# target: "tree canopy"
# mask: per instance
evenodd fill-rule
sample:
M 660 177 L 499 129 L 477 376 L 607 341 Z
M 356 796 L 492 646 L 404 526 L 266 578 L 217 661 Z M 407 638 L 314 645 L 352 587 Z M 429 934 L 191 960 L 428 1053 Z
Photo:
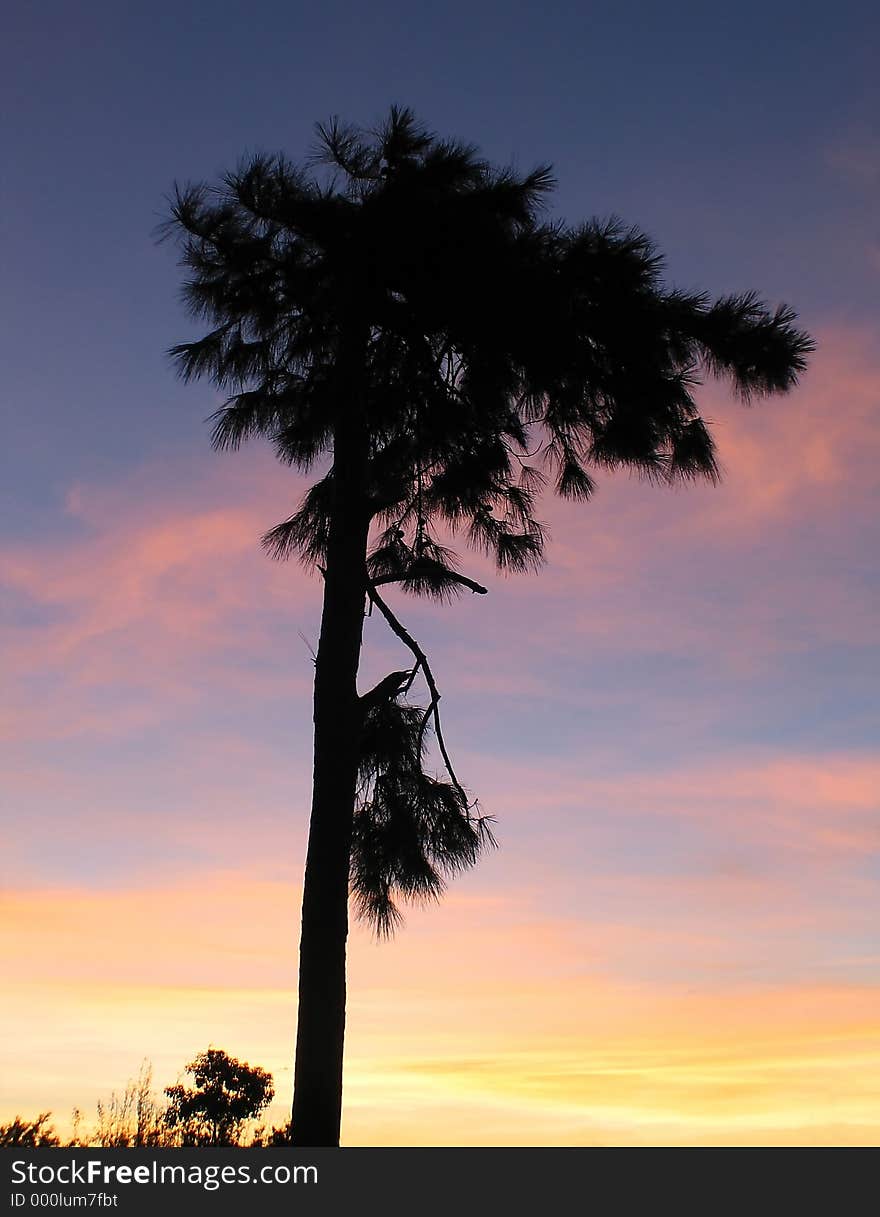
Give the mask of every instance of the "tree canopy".
M 314 164 L 332 171 L 312 174 L 281 156 L 254 156 L 212 189 L 200 184 L 179 190 L 170 227 L 182 239 L 186 302 L 194 316 L 213 323 L 206 336 L 173 349 L 183 377 L 209 376 L 231 394 L 214 419 L 213 442 L 228 449 L 257 434 L 269 437 L 281 459 L 307 472 L 331 449 L 340 405 L 339 340 L 354 329 L 364 345 L 360 387 L 369 447 L 368 510 L 385 528 L 370 552 L 371 575 L 400 577 L 406 591 L 452 595 L 462 586 L 444 576 L 452 557 L 431 535 L 431 525 L 442 523 L 513 570 L 533 566 L 541 559 L 543 534 L 534 512 L 535 496 L 548 478 L 565 498 L 589 498 L 596 470 L 625 466 L 659 482 L 717 476 L 714 443 L 693 396 L 703 374 L 726 377 L 745 400 L 793 387 L 812 344 L 785 305 L 771 310 L 752 293 L 717 298 L 664 286 L 661 258 L 647 235 L 612 219 L 568 226 L 543 216 L 554 180 L 547 166 L 523 175 L 493 168 L 470 146 L 434 137 L 406 110 L 397 108 L 373 136 L 335 123 L 319 128 L 321 143 Z M 271 553 L 319 562 L 325 553 L 334 473 L 332 468 L 313 485 L 299 511 L 265 537 Z
M 271 1075 L 261 1068 L 241 1062 L 219 1049 L 209 1048 L 187 1064 L 185 1072 L 192 1076 L 194 1085 L 188 1088 L 181 1083 L 166 1088 L 165 1093 L 169 1101 L 164 1118 L 168 1127 L 179 1132 L 185 1144 L 221 1146 L 238 1144 L 240 1129 L 246 1121 L 258 1115 L 272 1101 L 274 1089 Z

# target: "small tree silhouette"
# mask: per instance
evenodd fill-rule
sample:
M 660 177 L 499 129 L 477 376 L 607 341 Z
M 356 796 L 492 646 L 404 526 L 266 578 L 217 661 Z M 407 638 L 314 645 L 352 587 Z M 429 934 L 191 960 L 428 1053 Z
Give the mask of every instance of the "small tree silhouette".
M 215 1146 L 239 1145 L 243 1125 L 248 1120 L 257 1116 L 271 1101 L 274 1094 L 273 1079 L 267 1071 L 236 1060 L 222 1050 L 210 1048 L 194 1058 L 186 1067 L 186 1073 L 192 1075 L 195 1085 L 190 1089 L 179 1083 L 164 1090 L 170 1102 L 164 1117 L 168 1127 L 175 1131 L 184 1145 Z

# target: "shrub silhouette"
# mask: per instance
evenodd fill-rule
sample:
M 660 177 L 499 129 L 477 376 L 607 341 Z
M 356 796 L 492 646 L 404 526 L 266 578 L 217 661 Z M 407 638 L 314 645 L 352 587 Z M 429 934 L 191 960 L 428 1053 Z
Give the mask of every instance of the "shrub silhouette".
M 23 1120 L 17 1115 L 12 1122 L 0 1126 L 0 1147 L 6 1148 L 13 1147 L 52 1147 L 60 1145 L 60 1141 L 53 1127 L 48 1123 L 52 1112 L 44 1112 L 31 1121 Z
M 192 1075 L 195 1084 L 193 1089 L 180 1084 L 166 1088 L 165 1093 L 170 1101 L 164 1117 L 167 1127 L 175 1132 L 183 1145 L 228 1146 L 240 1144 L 243 1125 L 266 1107 L 275 1094 L 271 1075 L 263 1069 L 236 1060 L 220 1049 L 210 1048 L 194 1058 L 186 1067 L 186 1072 Z

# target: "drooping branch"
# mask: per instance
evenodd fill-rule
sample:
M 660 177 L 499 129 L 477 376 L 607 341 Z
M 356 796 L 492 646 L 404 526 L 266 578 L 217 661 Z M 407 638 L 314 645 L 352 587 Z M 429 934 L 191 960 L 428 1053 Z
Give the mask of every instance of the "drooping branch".
M 392 631 L 412 653 L 416 661 L 403 691 L 409 688 L 419 670 L 423 673 L 431 699 L 422 719 L 421 734 L 425 729 L 428 723 L 432 718 L 439 750 L 451 782 L 469 809 L 472 805 L 456 775 L 443 738 L 439 709 L 440 693 L 426 654 L 416 640 L 399 620 L 377 590 L 374 582 L 368 580 L 367 593 L 371 604 L 375 605 L 385 619 Z

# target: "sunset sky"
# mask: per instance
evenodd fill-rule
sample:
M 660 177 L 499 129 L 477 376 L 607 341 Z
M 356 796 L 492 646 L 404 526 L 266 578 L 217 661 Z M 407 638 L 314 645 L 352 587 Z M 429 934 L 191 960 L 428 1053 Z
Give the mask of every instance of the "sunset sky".
M 61 1129 L 152 1061 L 158 1089 L 209 1043 L 274 1073 L 277 1123 L 289 1110 L 300 892 L 310 780 L 311 680 L 321 587 L 297 566 L 269 562 L 258 536 L 290 512 L 305 484 L 258 446 L 224 457 L 211 452 L 205 420 L 219 401 L 210 386 L 178 384 L 164 351 L 193 332 L 180 307 L 173 250 L 152 237 L 173 181 L 216 177 L 249 149 L 308 151 L 315 121 L 335 114 L 369 126 L 395 101 L 412 106 L 435 131 L 476 142 L 495 163 L 553 163 L 559 182 L 552 211 L 570 221 L 614 213 L 650 232 L 666 256 L 669 283 L 719 294 L 748 289 L 795 307 L 819 348 L 793 394 L 746 408 L 711 383 L 699 395 L 718 441 L 724 484 L 665 490 L 606 474 L 590 505 L 543 503 L 552 540 L 542 575 L 502 578 L 472 555 L 463 568 L 491 591 L 444 607 L 393 600 L 433 660 L 459 774 L 497 821 L 499 848 L 386 944 L 357 927 L 351 941 L 344 1145 L 866 1145 L 880 1142 L 880 757 L 878 753 L 880 404 L 880 19 L 869 3 L 459 3 L 62 3 L 12 4 L 0 44 L 5 105 L 0 500 L 0 940 L 0 1121 L 51 1109 Z M 367 622 L 363 686 L 410 659 L 373 618 Z

